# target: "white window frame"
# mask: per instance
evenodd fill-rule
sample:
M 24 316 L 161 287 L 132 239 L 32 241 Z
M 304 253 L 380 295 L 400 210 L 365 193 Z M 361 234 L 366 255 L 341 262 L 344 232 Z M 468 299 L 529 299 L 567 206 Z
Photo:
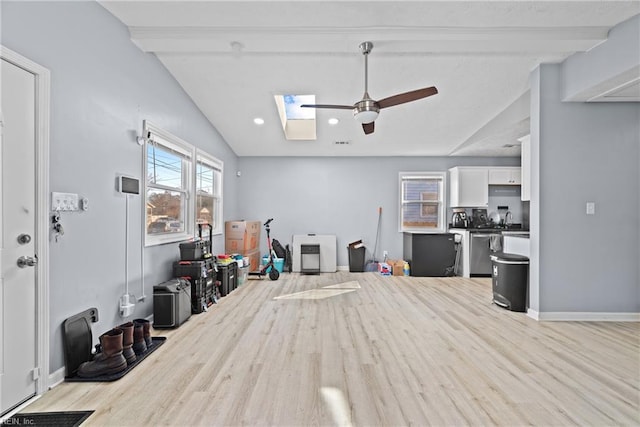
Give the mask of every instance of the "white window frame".
M 219 194 L 215 195 L 219 198 L 217 217 L 218 221 L 213 230 L 213 234 L 222 234 L 223 228 L 223 182 L 224 166 L 223 162 L 205 151 L 199 149 L 176 136 L 164 130 L 145 120 L 143 124 L 143 133 L 145 137 L 143 161 L 144 191 L 144 200 L 142 204 L 142 221 L 145 246 L 152 246 L 183 241 L 191 238 L 197 233 L 196 224 L 196 183 L 197 162 L 200 161 L 218 170 L 220 179 Z M 152 188 L 162 188 L 162 185 L 149 185 L 147 177 L 148 145 L 154 143 L 160 145 L 185 157 L 182 174 L 183 184 L 181 191 L 185 191 L 186 199 L 184 218 L 184 232 L 149 234 L 147 230 L 147 189 Z M 166 188 L 172 190 L 175 188 Z
M 194 213 L 193 217 L 196 218 L 195 205 L 197 201 L 197 196 L 198 183 L 196 175 L 198 163 L 203 163 L 215 170 L 215 175 L 219 178 L 216 183 L 214 175 L 214 192 L 213 196 L 214 200 L 214 210 L 213 217 L 218 221 L 211 225 L 213 226 L 212 233 L 215 234 L 222 234 L 224 221 L 223 220 L 223 189 L 224 165 L 222 161 L 207 153 L 198 149 L 196 152 L 196 161 L 194 165 L 194 195 L 197 195 L 193 198 L 194 208 Z
M 399 210 L 398 215 L 398 228 L 400 232 L 425 233 L 425 234 L 434 233 L 441 233 L 446 232 L 447 223 L 446 214 L 446 205 L 447 171 L 439 171 L 437 172 L 400 172 L 398 183 Z M 410 203 L 422 203 L 419 201 L 408 201 L 404 200 L 403 186 L 403 182 L 414 179 L 417 180 L 426 180 L 435 179 L 440 181 L 441 187 L 439 193 L 442 197 L 437 201 L 438 207 L 438 218 L 439 222 L 437 227 L 432 228 L 422 227 L 405 227 L 403 223 L 403 207 Z

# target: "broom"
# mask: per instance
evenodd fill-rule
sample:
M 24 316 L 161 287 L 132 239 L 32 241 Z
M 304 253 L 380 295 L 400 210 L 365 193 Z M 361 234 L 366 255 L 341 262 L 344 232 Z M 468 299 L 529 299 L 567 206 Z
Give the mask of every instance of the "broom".
M 379 263 L 378 263 L 376 254 L 377 254 L 378 241 L 381 230 L 381 221 L 382 207 L 378 207 L 378 219 L 376 237 L 373 251 L 372 256 L 373 254 L 373 259 L 368 261 L 365 265 L 365 272 L 377 272 L 379 268 Z

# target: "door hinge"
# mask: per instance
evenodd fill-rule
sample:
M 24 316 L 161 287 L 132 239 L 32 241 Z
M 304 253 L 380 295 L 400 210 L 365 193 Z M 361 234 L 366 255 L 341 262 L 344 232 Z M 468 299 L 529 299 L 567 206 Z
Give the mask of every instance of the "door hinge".
M 39 379 L 40 375 L 40 371 L 39 367 L 37 367 L 32 370 L 32 376 L 34 381 L 37 381 Z

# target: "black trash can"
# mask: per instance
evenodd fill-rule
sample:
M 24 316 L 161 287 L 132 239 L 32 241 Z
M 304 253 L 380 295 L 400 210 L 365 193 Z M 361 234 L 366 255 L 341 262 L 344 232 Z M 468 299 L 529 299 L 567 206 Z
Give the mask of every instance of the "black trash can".
M 358 241 L 350 243 L 348 247 L 349 269 L 350 272 L 364 272 L 365 262 L 365 247 L 362 243 L 362 241 Z
M 529 269 L 529 258 L 520 255 L 498 252 L 490 255 L 492 263 L 492 276 L 493 302 L 497 305 L 512 311 L 525 312 L 527 307 L 527 296 Z

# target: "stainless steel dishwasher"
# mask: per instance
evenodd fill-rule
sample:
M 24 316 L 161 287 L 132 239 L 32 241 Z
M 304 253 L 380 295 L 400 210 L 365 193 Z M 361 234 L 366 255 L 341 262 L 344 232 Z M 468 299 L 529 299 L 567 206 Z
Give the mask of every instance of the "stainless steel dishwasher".
M 492 263 L 489 255 L 492 253 L 492 246 L 494 247 L 501 243 L 501 233 L 483 232 L 472 232 L 470 240 L 470 276 L 483 276 L 490 277 L 492 272 Z

